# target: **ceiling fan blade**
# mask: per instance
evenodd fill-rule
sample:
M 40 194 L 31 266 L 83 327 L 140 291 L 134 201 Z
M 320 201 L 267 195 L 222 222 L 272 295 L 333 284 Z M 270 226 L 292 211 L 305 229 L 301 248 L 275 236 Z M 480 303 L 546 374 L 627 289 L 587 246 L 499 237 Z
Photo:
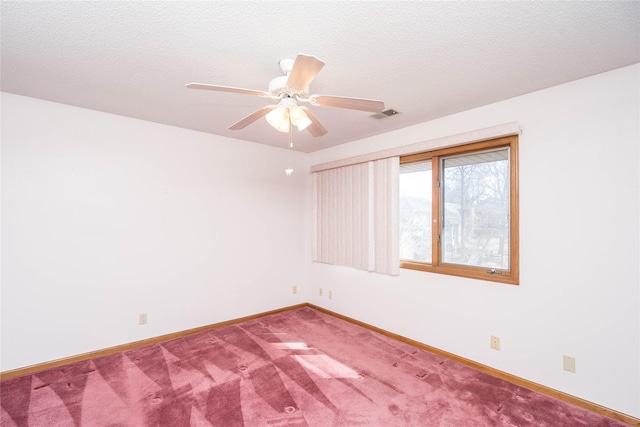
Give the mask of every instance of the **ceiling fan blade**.
M 223 92 L 227 92 L 243 94 L 255 96 L 266 97 L 272 97 L 269 93 L 262 91 L 247 89 L 231 87 L 215 85 L 199 83 L 190 83 L 185 86 L 191 89 L 200 89 L 216 91 Z
M 376 113 L 378 113 L 384 110 L 384 101 L 356 98 L 335 96 L 319 95 L 313 95 L 309 98 L 309 102 L 314 105 L 329 107 L 333 107 L 356 110 L 366 111 Z
M 306 114 L 312 123 L 306 128 L 313 137 L 318 137 L 327 134 L 327 130 L 324 127 L 312 113 L 308 108 L 304 107 L 300 107 Z
M 276 105 L 271 105 L 265 106 L 254 112 L 248 116 L 242 119 L 229 127 L 230 130 L 239 130 L 244 128 L 267 114 L 272 110 L 278 106 L 278 104 L 274 104 Z
M 294 90 L 301 91 L 306 89 L 325 64 L 322 60 L 310 55 L 298 54 L 292 68 L 287 80 L 287 87 Z

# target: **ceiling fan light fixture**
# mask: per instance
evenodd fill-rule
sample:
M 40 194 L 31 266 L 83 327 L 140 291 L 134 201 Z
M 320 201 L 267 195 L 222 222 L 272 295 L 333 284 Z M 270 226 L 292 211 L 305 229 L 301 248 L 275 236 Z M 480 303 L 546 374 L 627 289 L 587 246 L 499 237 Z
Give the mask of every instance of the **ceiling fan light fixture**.
M 288 133 L 290 130 L 289 112 L 286 108 L 285 113 L 283 119 L 275 129 L 283 133 Z
M 293 124 L 297 127 L 300 132 L 305 129 L 312 123 L 302 108 L 301 108 L 296 104 L 292 104 L 294 105 L 289 106 L 289 116 L 292 124 Z
M 283 107 L 282 105 L 278 105 L 278 106 L 269 112 L 265 117 L 268 123 L 277 130 L 284 132 L 288 132 L 288 117 L 286 117 L 288 112 L 287 108 Z M 285 122 L 287 127 L 286 131 L 280 130 Z
M 298 120 L 295 124 L 300 132 L 301 131 L 302 131 L 312 124 L 312 121 L 308 118 L 304 112 L 303 113 L 303 117 Z
M 290 124 L 294 125 L 301 131 L 307 128 L 312 122 L 303 109 L 299 107 L 294 99 L 290 98 L 284 98 L 278 106 L 268 113 L 265 117 L 268 123 L 277 130 L 281 132 L 286 133 L 290 131 Z

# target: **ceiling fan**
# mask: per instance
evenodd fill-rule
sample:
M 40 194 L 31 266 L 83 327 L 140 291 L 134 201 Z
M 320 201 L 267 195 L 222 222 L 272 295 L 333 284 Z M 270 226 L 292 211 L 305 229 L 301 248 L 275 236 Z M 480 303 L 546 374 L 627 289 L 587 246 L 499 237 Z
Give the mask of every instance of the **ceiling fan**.
M 322 60 L 310 55 L 298 54 L 295 60 L 285 59 L 279 61 L 279 65 L 284 75 L 273 79 L 268 86 L 268 91 L 255 90 L 199 83 L 188 83 L 186 88 L 236 93 L 261 97 L 270 98 L 278 103 L 265 106 L 252 113 L 229 127 L 232 131 L 242 129 L 264 116 L 269 124 L 279 131 L 286 133 L 290 132 L 291 125 L 295 125 L 299 131 L 307 129 L 314 138 L 324 135 L 328 132 L 307 107 L 299 106 L 298 103 L 308 103 L 312 105 L 358 110 L 378 113 L 385 109 L 382 101 L 357 98 L 314 94 L 309 95 L 308 86 L 325 64 Z

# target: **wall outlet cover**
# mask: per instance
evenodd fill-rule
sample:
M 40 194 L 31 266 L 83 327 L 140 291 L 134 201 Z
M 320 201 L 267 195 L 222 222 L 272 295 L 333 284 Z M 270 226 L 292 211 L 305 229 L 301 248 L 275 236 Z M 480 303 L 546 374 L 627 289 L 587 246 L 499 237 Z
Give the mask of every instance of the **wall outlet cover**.
M 500 338 L 496 336 L 491 336 L 490 347 L 495 350 L 500 350 Z
M 576 372 L 576 361 L 575 357 L 568 356 L 564 355 L 563 358 L 563 368 L 564 370 L 569 372 L 574 373 Z

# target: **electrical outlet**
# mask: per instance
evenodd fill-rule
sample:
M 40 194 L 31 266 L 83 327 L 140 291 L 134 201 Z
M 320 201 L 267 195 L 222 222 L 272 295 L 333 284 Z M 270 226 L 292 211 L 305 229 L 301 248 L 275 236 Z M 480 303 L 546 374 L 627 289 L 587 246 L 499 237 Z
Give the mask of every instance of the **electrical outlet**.
M 321 288 L 319 288 L 319 296 L 323 296 L 323 289 Z
M 292 293 L 295 294 L 297 294 L 297 285 L 293 285 L 292 289 Z
M 332 291 L 329 291 L 328 296 L 329 299 L 332 299 Z
M 575 357 L 568 356 L 564 355 L 563 358 L 563 369 L 566 371 L 574 373 L 576 372 L 576 361 Z
M 496 336 L 491 336 L 490 347 L 495 350 L 500 350 L 500 338 Z
M 139 325 L 143 325 L 147 324 L 147 313 L 140 313 L 139 316 Z

